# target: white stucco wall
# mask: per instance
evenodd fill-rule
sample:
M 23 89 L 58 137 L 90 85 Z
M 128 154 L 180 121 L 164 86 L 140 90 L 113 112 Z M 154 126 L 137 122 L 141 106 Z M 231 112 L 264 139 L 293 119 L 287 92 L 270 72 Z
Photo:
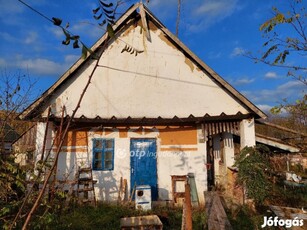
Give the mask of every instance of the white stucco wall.
M 92 131 L 88 131 L 88 146 L 83 146 L 88 149 L 88 153 L 84 152 L 71 152 L 61 152 L 58 165 L 57 177 L 59 180 L 66 179 L 72 180 L 75 174 L 75 170 L 80 166 L 85 167 L 91 166 L 92 162 L 92 138 L 114 138 L 115 147 L 114 156 L 114 170 L 110 171 L 93 171 L 93 176 L 97 183 L 95 187 L 96 198 L 99 200 L 116 201 L 118 198 L 118 191 L 120 184 L 120 178 L 127 179 L 128 189 L 130 195 L 130 142 L 131 138 L 156 138 L 157 148 L 157 174 L 158 192 L 159 200 L 166 201 L 172 200 L 172 190 L 171 175 L 186 175 L 194 172 L 199 200 L 203 203 L 204 201 L 203 191 L 207 190 L 207 174 L 205 165 L 206 159 L 206 143 L 199 143 L 195 145 L 175 146 L 161 146 L 161 140 L 159 137 L 159 132 L 156 128 L 151 132 L 142 134 L 135 132 L 131 128 L 126 138 L 120 137 L 119 133 L 115 128 L 112 132 L 105 132 L 99 133 Z M 194 151 L 161 151 L 161 149 L 173 148 L 184 147 L 198 150 Z M 197 129 L 197 133 L 201 133 L 201 129 Z M 62 148 L 66 150 L 68 148 Z
M 250 147 L 255 146 L 256 142 L 255 129 L 255 123 L 254 119 L 250 118 L 252 119 L 243 119 L 240 123 L 240 141 L 241 143 L 240 148 L 242 149 L 247 146 Z
M 42 150 L 44 142 L 44 138 L 46 130 L 46 123 L 44 122 L 37 122 L 37 126 L 36 139 L 35 137 L 36 142 L 36 146 L 35 147 L 36 151 L 34 154 L 34 162 L 36 162 L 40 160 L 41 158 Z M 46 138 L 45 145 L 44 156 L 44 160 L 45 160 L 48 153 L 49 153 L 52 146 L 52 144 L 54 140 L 54 128 L 52 123 L 50 121 L 49 125 Z M 51 155 L 52 157 L 52 153 L 51 151 Z

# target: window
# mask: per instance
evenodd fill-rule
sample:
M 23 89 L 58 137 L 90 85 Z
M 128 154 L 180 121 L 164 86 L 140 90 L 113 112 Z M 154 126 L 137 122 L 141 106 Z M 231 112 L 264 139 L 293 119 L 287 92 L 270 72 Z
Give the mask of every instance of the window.
M 114 139 L 93 139 L 93 170 L 113 170 L 114 168 Z

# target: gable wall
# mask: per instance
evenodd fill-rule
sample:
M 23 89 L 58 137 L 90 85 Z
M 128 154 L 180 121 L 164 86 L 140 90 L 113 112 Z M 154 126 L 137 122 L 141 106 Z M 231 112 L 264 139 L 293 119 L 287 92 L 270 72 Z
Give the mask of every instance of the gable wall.
M 236 101 L 201 70 L 188 58 L 166 39 L 162 32 L 150 23 L 151 33 L 151 42 L 147 40 L 139 25 L 132 25 L 124 32 L 104 51 L 87 92 L 76 115 L 78 117 L 83 115 L 89 118 L 99 117 L 108 118 L 114 116 L 118 118 L 125 118 L 129 116 L 137 118 L 146 117 L 156 117 L 171 118 L 175 116 L 182 117 L 188 117 L 191 113 L 195 116 L 203 116 L 207 113 L 211 115 L 219 115 L 223 112 L 227 114 L 235 114 L 239 112 L 245 114 L 249 112 Z M 53 113 L 60 116 L 61 106 L 65 105 L 69 115 L 74 109 L 94 65 L 93 60 L 91 64 L 86 63 L 81 70 L 73 76 L 67 89 L 65 85 L 53 96 Z M 122 52 L 125 46 L 144 51 L 136 56 L 126 51 Z

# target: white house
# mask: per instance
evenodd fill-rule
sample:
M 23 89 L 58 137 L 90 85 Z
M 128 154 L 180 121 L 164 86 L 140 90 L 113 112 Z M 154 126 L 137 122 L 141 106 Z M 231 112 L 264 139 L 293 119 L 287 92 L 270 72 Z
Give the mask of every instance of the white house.
M 117 200 L 120 177 L 127 179 L 130 192 L 135 185 L 150 184 L 154 200 L 167 201 L 173 199 L 171 175 L 183 175 L 194 173 L 199 201 L 204 202 L 203 193 L 219 179 L 215 176 L 227 172 L 226 168 L 233 165 L 235 152 L 234 137 L 239 138 L 240 148 L 255 145 L 255 119 L 265 118 L 266 115 L 196 56 L 155 17 L 143 4 L 139 3 L 131 7 L 113 26 L 115 37 L 110 37 L 107 33 L 91 47 L 94 54 L 84 59 L 80 59 L 31 105 L 21 113 L 20 119 L 38 121 L 36 136 L 36 154 L 35 159 L 40 160 L 42 146 L 54 152 L 59 142 L 54 140 L 61 123 L 66 121 L 75 113 L 67 135 L 61 149 L 57 167 L 57 180 L 73 180 L 77 166 L 92 166 L 94 178 L 99 182 L 95 185 L 96 197 L 100 200 Z M 43 142 L 48 118 L 46 143 Z M 77 106 L 83 92 L 81 103 Z M 90 77 L 90 83 L 84 91 Z M 47 115 L 50 107 L 51 114 Z

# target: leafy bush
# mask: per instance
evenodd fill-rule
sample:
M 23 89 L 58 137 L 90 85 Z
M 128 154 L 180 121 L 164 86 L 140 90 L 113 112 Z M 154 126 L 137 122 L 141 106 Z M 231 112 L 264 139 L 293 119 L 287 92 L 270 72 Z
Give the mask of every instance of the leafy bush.
M 20 169 L 17 164 L 14 163 L 14 158 L 9 155 L 2 155 L 0 152 L 0 226 L 8 226 L 11 220 L 17 212 L 19 207 L 21 203 L 21 198 L 23 197 L 25 189 L 25 185 L 24 180 L 25 176 L 25 172 Z
M 263 204 L 265 200 L 269 197 L 272 187 L 272 183 L 270 179 L 271 171 L 271 167 L 269 159 L 269 154 L 268 150 L 263 146 L 256 146 L 254 147 L 245 147 L 240 153 L 236 160 L 235 166 L 237 166 L 239 170 L 238 173 L 237 182 L 246 188 L 247 192 L 247 197 L 253 199 L 255 203 L 259 205 Z

